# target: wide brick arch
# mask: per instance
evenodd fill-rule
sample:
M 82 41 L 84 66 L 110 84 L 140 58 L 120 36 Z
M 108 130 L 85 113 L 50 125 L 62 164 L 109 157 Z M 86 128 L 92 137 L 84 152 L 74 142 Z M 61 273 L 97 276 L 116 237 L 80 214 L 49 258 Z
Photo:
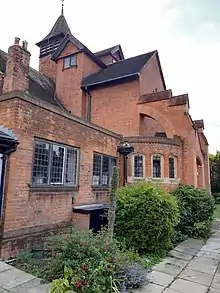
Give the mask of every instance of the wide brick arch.
M 165 115 L 164 115 L 159 111 L 151 107 L 146 105 L 147 104 L 141 104 L 143 105 L 139 105 L 138 108 L 139 113 L 147 116 L 151 117 L 160 123 L 160 125 L 162 125 L 166 133 L 168 138 L 173 138 L 174 134 L 175 136 L 176 134 L 175 130 L 173 126 L 170 122 L 166 117 Z

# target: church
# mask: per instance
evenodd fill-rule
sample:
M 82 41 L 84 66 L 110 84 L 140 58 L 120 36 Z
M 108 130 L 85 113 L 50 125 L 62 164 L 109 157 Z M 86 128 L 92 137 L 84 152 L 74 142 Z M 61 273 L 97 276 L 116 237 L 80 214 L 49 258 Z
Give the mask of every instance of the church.
M 171 89 L 167 89 L 166 84 L 157 50 L 129 58 L 125 58 L 121 45 L 116 45 L 98 52 L 93 52 L 72 35 L 62 8 L 61 13 L 48 35 L 36 43 L 39 48 L 39 71 L 30 67 L 30 54 L 27 41 L 21 41 L 17 36 L 7 53 L 0 50 L 0 212 L 1 216 L 0 237 L 1 258 L 6 259 L 13 257 L 23 248 L 28 248 L 37 243 L 48 231 L 60 231 L 70 224 L 79 229 L 98 229 L 103 220 L 100 216 L 102 211 L 107 208 L 108 194 L 113 165 L 120 168 L 120 184 L 129 184 L 143 180 L 152 182 L 170 190 L 182 183 L 205 189 L 210 192 L 208 149 L 208 143 L 204 133 L 204 120 L 193 120 L 189 112 L 189 98 L 187 94 L 177 95 L 173 94 Z M 134 149 L 126 159 L 117 149 L 125 143 Z M 126 170 L 123 166 L 127 161 Z

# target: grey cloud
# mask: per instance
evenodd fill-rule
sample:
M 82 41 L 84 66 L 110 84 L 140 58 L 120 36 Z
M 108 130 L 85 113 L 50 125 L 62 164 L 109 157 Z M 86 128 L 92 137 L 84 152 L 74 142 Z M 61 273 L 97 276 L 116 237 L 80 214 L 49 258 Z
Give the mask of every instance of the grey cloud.
M 199 39 L 207 39 L 211 40 L 212 38 L 216 40 L 216 39 L 220 40 L 220 0 L 168 0 L 168 6 L 167 4 L 168 11 L 171 11 L 176 14 L 175 29 L 181 31 L 189 36 L 190 35 Z

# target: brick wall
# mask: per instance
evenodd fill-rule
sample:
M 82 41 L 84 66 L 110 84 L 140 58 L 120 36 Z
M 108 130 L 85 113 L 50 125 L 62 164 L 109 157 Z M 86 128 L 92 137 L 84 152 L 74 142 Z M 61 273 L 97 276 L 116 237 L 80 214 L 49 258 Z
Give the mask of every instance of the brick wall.
M 83 117 L 85 114 L 85 109 L 82 107 L 87 105 L 83 102 L 86 99 L 85 94 L 81 89 L 81 82 L 84 77 L 94 72 L 96 72 L 100 69 L 98 65 L 93 62 L 86 54 L 81 52 L 77 54 L 77 66 L 65 69 L 63 67 L 63 60 L 62 58 L 68 55 L 75 53 L 79 51 L 72 43 L 69 43 L 60 55 L 59 58 L 60 58 L 57 62 L 56 90 L 57 95 L 62 102 L 71 113 L 79 117 Z
M 17 151 L 10 156 L 10 170 L 8 174 L 8 180 L 9 184 L 5 196 L 4 229 L 3 238 L 11 237 L 13 231 L 13 237 L 21 237 L 28 230 L 28 234 L 34 233 L 45 230 L 48 226 L 71 221 L 73 220 L 72 205 L 72 200 L 73 196 L 76 204 L 97 202 L 94 192 L 91 187 L 92 179 L 93 157 L 93 151 L 113 156 L 117 156 L 116 150 L 120 139 L 119 136 L 110 135 L 104 131 L 95 130 L 84 124 L 87 122 L 77 123 L 70 114 L 60 115 L 62 111 L 56 109 L 50 105 L 45 108 L 40 107 L 20 99 L 1 101 L 0 106 L 0 124 L 12 129 L 18 138 L 20 143 Z M 80 148 L 80 183 L 77 189 L 69 190 L 62 189 L 58 191 L 47 188 L 41 189 L 35 189 L 30 187 L 33 156 L 34 137 L 59 142 L 71 146 Z
M 162 127 L 158 121 L 150 117 L 144 115 L 140 115 L 140 136 L 156 136 L 154 135 L 158 132 L 165 132 L 164 128 Z
M 198 156 L 204 165 L 204 158 L 201 149 L 197 132 L 194 127 L 192 120 L 189 114 L 187 95 L 173 97 L 171 91 L 167 91 L 167 95 L 158 93 L 158 100 L 156 92 L 154 99 L 145 99 L 145 102 L 139 100 L 139 82 L 136 80 L 117 85 L 106 87 L 102 89 L 97 89 L 92 91 L 92 121 L 97 124 L 113 131 L 118 132 L 125 136 L 153 136 L 156 132 L 165 132 L 168 138 L 172 139 L 175 136 L 180 136 L 183 142 L 182 147 L 182 162 L 183 166 L 182 173 L 182 183 L 198 186 L 198 181 L 196 159 Z M 201 183 L 209 189 L 208 179 L 205 180 Z M 206 170 L 203 170 L 203 174 L 206 174 L 206 179 L 208 174 L 206 162 Z
M 143 95 L 157 91 L 163 91 L 164 89 L 162 78 L 160 73 L 158 61 L 155 53 L 150 60 L 148 62 L 143 68 L 140 73 L 140 95 Z
M 111 86 L 91 91 L 92 99 L 92 122 L 105 128 L 122 134 L 126 136 L 131 136 L 138 135 L 140 130 L 139 121 L 140 117 L 136 109 L 137 103 L 139 99 L 139 84 L 138 80 L 134 80 L 136 81 L 124 83 L 119 85 Z M 120 118 L 120 124 L 119 121 L 119 116 Z
M 182 169 L 183 171 L 182 156 L 182 144 L 180 140 L 174 140 L 163 138 L 138 138 L 129 138 L 129 137 L 125 139 L 130 142 L 134 146 L 134 150 L 135 150 L 134 154 L 140 154 L 144 155 L 144 178 L 152 178 L 152 155 L 163 155 L 162 170 L 163 175 L 161 179 L 154 179 L 153 182 L 158 183 L 167 187 L 165 188 L 172 188 L 177 186 L 180 182 L 182 183 L 184 179 Z M 176 157 L 177 161 L 177 171 L 176 176 L 177 174 L 177 180 L 169 179 L 169 156 Z M 128 175 L 130 178 L 130 180 L 133 180 L 133 159 L 130 155 L 128 162 Z
M 57 64 L 52 60 L 51 59 L 51 55 L 43 57 L 42 56 L 39 60 L 39 72 L 40 72 L 46 76 L 51 78 L 54 82 L 56 82 L 57 68 Z

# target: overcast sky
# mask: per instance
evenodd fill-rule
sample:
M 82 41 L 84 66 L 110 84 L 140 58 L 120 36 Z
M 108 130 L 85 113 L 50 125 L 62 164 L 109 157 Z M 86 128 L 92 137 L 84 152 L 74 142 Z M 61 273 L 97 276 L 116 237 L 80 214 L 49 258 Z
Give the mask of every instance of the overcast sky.
M 220 64 L 220 0 L 138 0 L 134 1 L 118 0 L 105 1 L 101 0 L 83 0 L 79 1 L 65 0 L 65 15 L 73 35 L 93 51 L 97 51 L 120 43 L 126 58 L 158 49 L 167 87 L 172 89 L 174 95 L 188 93 L 190 100 L 190 113 L 194 120 L 203 118 L 205 122 L 205 132 L 210 144 L 210 153 L 220 149 L 220 76 L 219 72 Z M 13 42 L 15 36 L 28 40 L 30 50 L 32 54 L 31 64 L 34 68 L 38 68 L 38 59 L 39 51 L 35 43 L 45 37 L 60 14 L 61 0 L 8 0 L 1 3 L 1 29 L 0 48 L 6 51 Z

